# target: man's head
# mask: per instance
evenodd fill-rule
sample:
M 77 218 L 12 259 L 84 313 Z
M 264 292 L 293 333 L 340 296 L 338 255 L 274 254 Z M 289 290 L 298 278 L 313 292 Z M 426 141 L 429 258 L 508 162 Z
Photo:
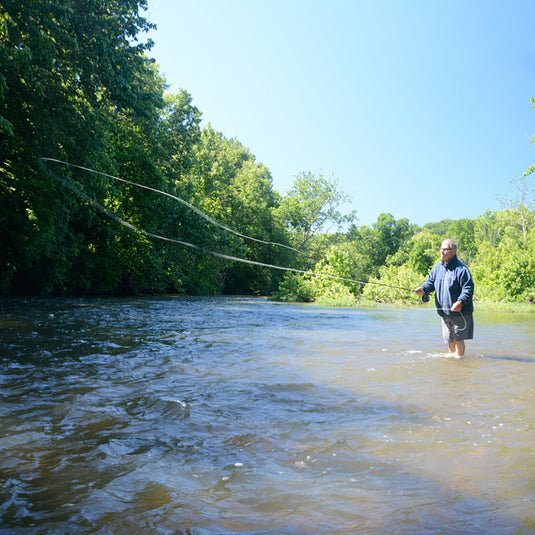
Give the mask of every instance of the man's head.
M 441 257 L 442 261 L 446 264 L 456 255 L 457 249 L 457 245 L 455 241 L 451 239 L 447 239 L 442 242 L 441 247 Z

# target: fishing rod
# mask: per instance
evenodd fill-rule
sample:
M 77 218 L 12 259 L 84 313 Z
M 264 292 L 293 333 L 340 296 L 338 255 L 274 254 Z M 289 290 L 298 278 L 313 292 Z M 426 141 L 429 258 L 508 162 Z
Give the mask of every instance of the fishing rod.
M 140 233 L 149 237 L 187 247 L 218 258 L 257 266 L 303 274 L 310 274 L 310 271 L 264 263 L 221 253 L 187 242 L 159 235 L 137 227 L 123 219 L 114 212 L 104 206 L 77 187 L 73 183 L 58 176 L 44 166 L 42 162 L 52 162 L 68 166 L 106 177 L 166 196 L 184 205 L 212 224 L 240 237 L 264 244 L 281 246 L 303 255 L 302 252 L 289 246 L 275 242 L 264 241 L 244 235 L 219 223 L 196 207 L 181 198 L 160 190 L 99 171 L 53 158 L 40 157 L 38 160 L 43 170 L 58 182 L 105 215 L 111 218 L 132 231 Z M 376 281 L 363 281 L 334 275 L 326 273 L 318 273 L 317 275 L 340 281 L 364 285 L 368 284 L 396 289 L 414 293 L 414 290 L 400 286 Z M 429 294 L 423 294 L 421 300 L 425 303 L 429 301 Z

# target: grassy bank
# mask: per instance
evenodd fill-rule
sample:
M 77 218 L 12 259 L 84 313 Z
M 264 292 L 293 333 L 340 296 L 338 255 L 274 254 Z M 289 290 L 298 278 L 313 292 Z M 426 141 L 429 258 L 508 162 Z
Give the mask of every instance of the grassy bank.
M 501 302 L 481 301 L 477 301 L 475 304 L 476 310 L 487 311 L 499 312 L 518 313 L 535 314 L 535 305 L 530 303 Z
M 318 306 L 346 308 L 362 308 L 366 309 L 373 308 L 379 308 L 383 306 L 394 307 L 403 307 L 422 306 L 421 303 L 403 303 L 399 302 L 389 303 L 380 303 L 373 300 L 362 299 L 358 300 L 334 299 L 322 298 L 315 301 L 314 304 Z M 529 314 L 535 314 L 535 304 L 527 303 L 503 302 L 481 301 L 475 301 L 475 311 L 482 311 Z M 432 298 L 430 304 L 423 306 L 434 307 Z

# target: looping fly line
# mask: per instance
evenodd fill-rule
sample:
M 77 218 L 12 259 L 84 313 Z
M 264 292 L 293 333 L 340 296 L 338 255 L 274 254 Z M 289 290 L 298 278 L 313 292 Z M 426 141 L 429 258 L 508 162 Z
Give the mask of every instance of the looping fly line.
M 152 238 L 176 244 L 194 249 L 203 253 L 211 255 L 218 258 L 253 265 L 304 274 L 308 271 L 274 265 L 228 255 L 210 250 L 197 245 L 160 235 L 141 229 L 126 221 L 79 189 L 71 182 L 64 179 L 47 169 L 46 170 L 51 176 L 82 199 L 101 212 L 131 230 L 142 234 Z M 287 248 L 299 253 L 301 252 L 289 246 L 273 242 L 269 242 L 246 236 L 235 231 L 217 222 L 186 201 L 166 192 L 91 169 L 52 158 L 41 157 L 38 160 L 42 162 L 48 161 L 58 163 L 107 177 L 164 195 L 173 199 L 183 204 L 209 222 L 219 227 L 240 237 L 244 238 L 268 245 L 276 245 Z M 325 274 L 325 276 L 351 282 L 358 282 L 342 278 Z
M 58 176 L 43 166 L 44 170 L 60 183 L 102 213 L 131 230 L 152 238 L 187 247 L 222 259 L 263 267 L 303 274 L 311 274 L 310 271 L 264 263 L 247 259 L 232 256 L 210 250 L 197 245 L 163 236 L 141 229 L 126 221 L 79 189 L 73 183 Z M 38 162 L 52 162 L 75 168 L 158 193 L 168 197 L 184 205 L 212 224 L 242 238 L 268 245 L 277 245 L 294 251 L 303 255 L 303 253 L 289 246 L 275 242 L 264 241 L 241 234 L 217 222 L 200 210 L 186 201 L 169 193 L 144 185 L 95 170 L 53 158 L 39 157 Z M 367 282 L 338 276 L 326 273 L 317 273 L 317 276 L 340 281 L 364 285 L 369 284 L 397 289 L 412 292 L 412 289 L 378 282 Z
M 114 180 L 132 185 L 136 187 L 154 192 L 168 197 L 182 204 L 213 225 L 244 239 L 267 245 L 271 245 L 286 248 L 300 254 L 304 253 L 290 246 L 280 243 L 262 240 L 242 234 L 216 221 L 196 207 L 183 199 L 164 191 L 160 190 L 122 178 L 99 171 L 57 159 L 53 158 L 40 157 L 39 161 L 46 161 L 60 164 L 75 168 L 94 174 L 106 177 Z

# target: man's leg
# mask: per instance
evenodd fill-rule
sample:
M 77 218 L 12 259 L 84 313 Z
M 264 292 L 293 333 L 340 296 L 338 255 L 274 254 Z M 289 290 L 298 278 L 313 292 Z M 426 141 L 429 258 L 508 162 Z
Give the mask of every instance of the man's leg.
M 465 350 L 465 342 L 463 341 L 458 341 L 460 342 L 455 342 L 454 345 L 456 346 L 456 350 L 455 351 L 458 357 L 460 357 L 464 356 Z

